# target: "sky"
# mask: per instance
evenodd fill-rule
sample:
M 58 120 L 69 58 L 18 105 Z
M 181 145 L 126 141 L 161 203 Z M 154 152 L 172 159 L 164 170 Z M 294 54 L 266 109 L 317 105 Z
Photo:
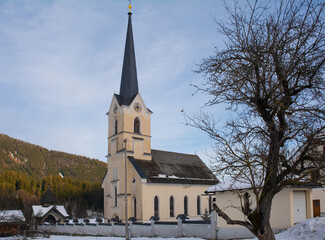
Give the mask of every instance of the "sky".
M 0 133 L 50 149 L 81 155 L 106 161 L 107 147 L 108 123 L 106 115 L 114 93 L 119 92 L 127 24 L 128 0 L 0 0 Z M 223 38 L 218 33 L 215 21 L 225 18 L 224 1 L 208 0 L 150 0 L 132 0 L 132 19 L 139 87 L 139 91 L 147 106 L 152 111 L 151 124 L 152 148 L 155 149 L 199 155 L 206 162 L 210 161 L 205 152 L 211 151 L 211 142 L 208 136 L 199 130 L 185 125 L 182 110 L 189 114 L 203 110 L 212 113 L 217 120 L 223 121 L 227 113 L 223 106 L 204 107 L 210 96 L 199 93 L 194 94 L 195 90 L 190 84 L 203 83 L 203 76 L 194 72 L 202 59 L 212 55 L 216 46 L 221 49 L 224 45 Z

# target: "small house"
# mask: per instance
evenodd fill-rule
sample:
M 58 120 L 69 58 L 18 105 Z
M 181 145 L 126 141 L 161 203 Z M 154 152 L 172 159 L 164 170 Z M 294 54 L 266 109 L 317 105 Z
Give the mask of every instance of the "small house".
M 0 210 L 0 237 L 12 236 L 15 235 L 19 234 L 20 229 L 22 225 L 26 222 L 23 212 L 20 210 Z
M 293 185 L 285 188 L 274 196 L 272 204 L 270 222 L 275 233 L 291 227 L 296 223 L 313 217 L 313 191 L 314 185 L 310 184 L 311 185 Z M 214 186 L 207 189 L 206 193 L 212 197 L 212 202 L 216 204 L 221 209 L 233 219 L 240 220 L 244 220 L 244 215 L 242 212 L 242 204 L 245 194 L 249 197 L 249 201 L 252 203 L 251 208 L 254 208 L 253 192 L 249 185 L 242 184 L 238 184 L 231 187 L 227 185 L 224 181 L 223 183 Z M 218 216 L 217 222 L 219 228 L 239 230 L 244 228 L 240 226 L 228 225 L 224 219 Z
M 33 205 L 32 208 L 32 213 L 37 223 L 41 223 L 45 222 L 54 223 L 59 221 L 62 222 L 69 217 L 68 213 L 66 211 L 65 207 L 62 205 L 56 205 L 57 201 L 50 189 L 48 189 L 41 200 L 41 205 Z

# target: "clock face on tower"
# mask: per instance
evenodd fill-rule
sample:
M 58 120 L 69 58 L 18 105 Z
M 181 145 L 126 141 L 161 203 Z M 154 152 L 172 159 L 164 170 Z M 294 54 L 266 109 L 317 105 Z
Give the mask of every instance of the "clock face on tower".
M 136 112 L 140 112 L 142 108 L 142 107 L 140 103 L 135 103 L 134 106 L 134 108 Z

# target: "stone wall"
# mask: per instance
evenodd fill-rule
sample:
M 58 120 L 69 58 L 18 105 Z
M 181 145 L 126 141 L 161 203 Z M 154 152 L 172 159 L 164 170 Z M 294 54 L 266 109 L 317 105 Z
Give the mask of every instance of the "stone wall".
M 177 222 L 164 222 L 151 220 L 151 222 L 145 223 L 134 222 L 129 224 L 129 233 L 133 237 L 198 237 L 206 239 L 216 239 L 217 232 L 216 214 L 214 210 L 211 214 L 211 221 L 207 222 L 199 220 L 182 220 L 179 218 Z M 37 226 L 38 230 L 47 231 L 51 233 L 69 235 L 80 235 L 103 236 L 108 236 L 125 237 L 125 225 L 122 223 L 100 223 L 96 224 L 92 223 L 87 224 L 42 224 Z

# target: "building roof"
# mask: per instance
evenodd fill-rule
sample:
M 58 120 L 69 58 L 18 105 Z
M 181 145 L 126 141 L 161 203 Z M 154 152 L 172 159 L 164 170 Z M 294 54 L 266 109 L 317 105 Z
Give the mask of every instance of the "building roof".
M 212 193 L 229 191 L 240 190 L 247 190 L 252 189 L 252 185 L 246 182 L 235 181 L 232 179 L 226 179 L 215 185 L 208 188 L 205 192 L 208 193 Z M 302 183 L 300 184 L 290 184 L 286 187 L 295 188 L 305 188 L 309 189 L 318 188 L 322 185 L 311 183 Z
M 137 76 L 136 63 L 134 46 L 132 26 L 131 15 L 133 14 L 129 11 L 127 34 L 126 39 L 124 56 L 122 72 L 120 89 L 120 93 L 117 98 L 120 105 L 129 105 L 137 94 L 138 92 L 138 85 Z
M 125 101 L 122 96 L 118 95 L 119 94 L 114 94 L 114 97 L 115 95 L 117 101 L 120 106 L 125 105 L 129 106 L 133 101 L 136 96 L 136 95 L 129 101 Z M 151 113 L 153 113 L 149 108 L 145 108 Z
M 212 172 L 208 168 L 197 155 L 186 154 L 171 152 L 156 150 L 152 150 L 152 161 L 135 159 L 132 157 L 128 157 L 130 161 L 138 173 L 141 178 L 146 179 L 150 183 L 164 183 L 187 184 L 214 185 L 219 182 Z
M 22 211 L 20 210 L 0 210 L 0 223 L 11 223 L 24 222 L 25 220 L 25 218 Z
M 44 207 L 40 205 L 33 205 L 32 207 L 33 213 L 35 217 L 40 217 L 40 218 L 44 216 L 51 211 L 56 211 L 62 215 L 64 217 L 69 217 L 69 216 L 65 209 L 63 205 L 53 205 L 46 207 Z
M 55 196 L 54 195 L 51 191 L 52 190 L 48 189 L 42 198 L 41 201 L 42 204 L 56 204 L 57 201 Z
M 229 179 L 225 179 L 225 180 L 221 182 L 216 185 L 209 187 L 206 191 L 206 193 L 211 193 L 227 191 L 238 190 L 251 189 L 251 185 L 248 183 L 240 182 L 238 181 L 234 182 L 233 180 Z

